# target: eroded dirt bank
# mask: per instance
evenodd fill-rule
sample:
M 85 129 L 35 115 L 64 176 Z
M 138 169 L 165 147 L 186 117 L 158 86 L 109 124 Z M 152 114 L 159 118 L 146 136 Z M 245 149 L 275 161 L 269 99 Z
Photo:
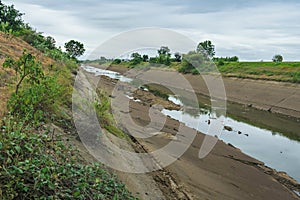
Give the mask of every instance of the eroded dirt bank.
M 129 182 L 128 186 L 131 191 L 142 193 L 145 199 L 298 199 L 296 195 L 290 190 L 300 190 L 300 186 L 294 181 L 284 174 L 279 173 L 269 168 L 265 167 L 263 163 L 252 158 L 244 154 L 239 150 L 224 143 L 225 142 L 219 141 L 211 153 L 203 159 L 198 158 L 199 149 L 202 144 L 204 138 L 203 134 L 198 132 L 194 141 L 182 157 L 171 165 L 160 171 L 147 174 L 147 180 L 144 175 L 145 183 L 150 182 L 155 188 L 160 190 L 153 193 L 147 189 L 148 185 L 143 186 L 143 182 L 138 175 L 131 175 L 119 173 L 122 179 Z M 150 152 L 167 144 L 173 139 L 176 134 L 177 139 L 183 138 L 192 130 L 186 126 L 183 134 L 177 135 L 180 124 L 179 122 L 168 117 L 160 134 L 146 139 L 133 139 L 133 147 L 135 152 Z M 145 103 L 130 101 L 130 116 L 136 123 L 144 126 L 149 123 L 149 109 L 151 108 L 150 101 Z M 115 87 L 114 80 L 107 78 L 102 78 L 99 85 L 103 89 L 109 92 Z M 136 184 L 132 184 L 136 179 L 139 186 L 137 190 Z M 163 198 L 160 196 L 155 197 L 155 194 L 163 194 Z

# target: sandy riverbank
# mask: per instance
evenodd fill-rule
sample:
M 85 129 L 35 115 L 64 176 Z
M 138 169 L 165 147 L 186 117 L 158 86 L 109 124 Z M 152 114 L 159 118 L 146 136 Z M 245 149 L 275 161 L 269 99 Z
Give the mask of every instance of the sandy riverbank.
M 234 78 L 223 77 L 223 80 L 226 92 L 227 100 L 233 102 L 242 104 L 259 109 L 265 110 L 270 112 L 283 114 L 289 116 L 300 118 L 300 84 L 295 84 L 291 83 L 270 81 L 257 80 Z M 206 84 L 202 78 L 198 76 L 188 74 L 183 76 L 191 83 L 195 92 L 204 95 L 209 96 L 209 93 Z M 157 73 L 158 68 L 157 70 L 151 70 L 147 73 L 151 74 L 151 73 L 155 74 L 157 80 L 161 80 L 165 78 L 171 78 L 177 75 L 179 72 L 171 71 L 161 71 L 161 73 Z M 107 69 L 117 72 L 124 73 L 129 70 L 128 68 L 112 66 Z M 180 86 L 180 81 L 177 86 L 179 88 L 184 88 L 184 86 Z
M 211 153 L 205 159 L 199 159 L 198 156 L 199 149 L 204 137 L 202 133 L 198 133 L 194 141 L 184 155 L 174 163 L 160 172 L 149 173 L 147 177 L 154 181 L 155 187 L 162 191 L 158 193 L 165 195 L 164 199 L 173 199 L 177 197 L 184 199 L 297 199 L 296 195 L 286 188 L 292 189 L 300 189 L 299 186 L 290 179 L 283 173 L 281 174 L 271 169 L 266 167 L 260 162 L 244 154 L 239 150 L 227 145 L 220 140 Z M 133 146 L 137 152 L 150 151 L 159 148 L 170 142 L 171 135 L 176 135 L 179 126 L 179 122 L 168 118 L 162 131 L 165 133 L 146 139 L 138 139 Z M 131 117 L 137 123 L 141 125 L 146 125 L 149 121 L 149 117 L 148 112 L 150 108 L 150 104 L 131 101 L 130 106 Z M 142 186 L 137 187 L 131 182 L 134 181 L 133 175 L 129 178 L 123 174 L 123 181 L 130 180 L 129 188 L 134 192 L 138 192 L 143 193 L 142 197 L 149 199 L 157 199 L 154 193 L 148 192 L 145 185 L 145 192 Z M 101 88 L 111 91 L 114 86 L 111 79 L 101 79 Z M 183 134 L 189 134 L 190 129 L 186 127 L 186 132 Z M 174 188 L 179 191 L 178 193 L 174 193 Z M 140 176 L 134 175 L 136 178 Z M 285 183 L 286 186 L 281 185 Z

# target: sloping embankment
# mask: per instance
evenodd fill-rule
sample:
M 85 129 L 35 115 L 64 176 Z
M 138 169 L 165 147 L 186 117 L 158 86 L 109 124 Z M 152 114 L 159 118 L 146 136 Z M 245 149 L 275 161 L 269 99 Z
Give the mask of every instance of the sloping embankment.
M 226 92 L 227 100 L 229 101 L 247 105 L 247 106 L 268 111 L 298 118 L 300 118 L 300 84 L 281 82 L 271 81 L 257 80 L 234 78 L 223 77 L 223 80 Z M 209 93 L 206 84 L 200 75 L 194 75 L 188 74 L 183 76 L 191 83 L 195 92 L 209 97 Z M 161 73 L 157 73 L 157 69 L 152 69 L 146 73 L 150 76 L 152 72 L 155 79 L 159 80 L 170 79 L 174 78 L 178 72 L 172 71 L 161 71 Z M 129 69 L 122 67 L 111 67 L 108 69 L 122 73 L 123 73 Z M 180 84 L 180 82 L 177 82 L 176 88 L 185 88 L 185 86 Z M 210 83 L 214 84 L 213 78 Z

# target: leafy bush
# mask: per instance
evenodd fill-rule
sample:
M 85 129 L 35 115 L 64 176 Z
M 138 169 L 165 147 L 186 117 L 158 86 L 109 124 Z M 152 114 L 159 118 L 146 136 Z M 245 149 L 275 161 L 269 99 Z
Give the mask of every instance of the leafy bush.
M 120 64 L 121 63 L 121 59 L 114 59 L 112 63 L 113 64 Z
M 15 70 L 16 74 L 17 82 L 15 92 L 17 96 L 20 87 L 23 82 L 26 81 L 30 83 L 31 84 L 37 84 L 40 82 L 40 78 L 44 78 L 44 74 L 40 63 L 36 62 L 35 61 L 35 57 L 29 53 L 27 53 L 26 48 L 23 52 L 22 56 L 17 60 L 16 61 L 10 58 L 6 59 L 2 66 L 5 68 L 10 68 L 14 70 Z
M 143 57 L 138 53 L 136 52 L 131 54 L 131 59 L 132 57 L 131 62 L 130 60 L 131 65 L 137 65 L 143 62 Z
M 58 104 L 57 99 L 61 96 L 62 92 L 61 86 L 57 83 L 57 79 L 54 77 L 45 76 L 43 79 L 41 79 L 39 84 L 34 84 L 28 87 L 22 88 L 18 94 L 13 93 L 8 102 L 8 107 L 10 112 L 19 117 L 24 119 L 27 122 L 32 121 L 30 122 L 38 123 L 47 119 Z
M 11 113 L 28 122 L 30 121 L 34 123 L 37 123 L 44 120 L 51 112 L 56 104 L 58 98 L 62 92 L 61 86 L 57 82 L 56 77 L 46 76 L 43 71 L 41 64 L 35 61 L 35 57 L 28 53 L 27 53 L 25 49 L 22 55 L 18 60 L 6 59 L 3 65 L 4 66 L 15 70 L 16 76 L 17 81 L 15 91 L 12 95 L 8 102 L 8 109 Z
M 39 132 L 33 129 L 11 116 L 4 119 L 1 126 L 0 141 L 0 199 L 12 200 L 13 199 L 86 199 L 90 200 L 97 199 L 134 199 L 130 193 L 126 190 L 124 185 L 118 181 L 98 164 L 94 164 L 86 165 L 77 163 L 85 163 L 77 156 L 78 152 L 64 140 L 62 136 L 51 131 L 45 128 Z
M 221 66 L 225 65 L 224 61 L 220 60 L 219 60 L 217 65 L 220 66 Z
M 185 73 L 183 74 L 190 73 L 195 74 L 195 75 L 200 73 L 201 72 L 207 72 L 211 71 L 210 63 L 205 60 L 207 60 L 206 57 L 201 54 L 193 52 L 191 52 L 186 55 L 184 55 L 181 65 L 181 67 L 177 70 L 181 73 Z

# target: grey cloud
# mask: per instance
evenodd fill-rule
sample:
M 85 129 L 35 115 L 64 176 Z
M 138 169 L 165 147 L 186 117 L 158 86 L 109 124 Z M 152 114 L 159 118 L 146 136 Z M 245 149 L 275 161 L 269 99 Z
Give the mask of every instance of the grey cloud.
M 66 0 L 61 2 L 46 0 L 41 1 L 35 0 L 28 1 L 20 0 L 16 2 L 8 1 L 6 2 L 16 4 L 17 8 L 26 13 L 25 19 L 40 31 L 53 35 L 61 46 L 66 40 L 76 38 L 85 43 L 89 52 L 110 37 L 121 32 L 141 27 L 156 27 L 169 28 L 176 31 L 183 32 L 197 42 L 207 39 L 212 40 L 216 44 L 217 50 L 217 55 L 221 56 L 234 55 L 238 55 L 241 59 L 250 60 L 271 59 L 273 53 L 285 53 L 284 57 L 289 60 L 299 60 L 300 58 L 298 45 L 300 40 L 300 26 L 298 22 L 300 15 L 299 11 L 300 5 L 297 0 L 254 0 L 250 1 L 240 0 L 224 0 L 220 1 L 188 0 L 184 1 L 176 0 L 155 0 L 149 1 L 127 0 L 104 0 L 100 1 L 96 0 L 85 1 L 73 0 Z

